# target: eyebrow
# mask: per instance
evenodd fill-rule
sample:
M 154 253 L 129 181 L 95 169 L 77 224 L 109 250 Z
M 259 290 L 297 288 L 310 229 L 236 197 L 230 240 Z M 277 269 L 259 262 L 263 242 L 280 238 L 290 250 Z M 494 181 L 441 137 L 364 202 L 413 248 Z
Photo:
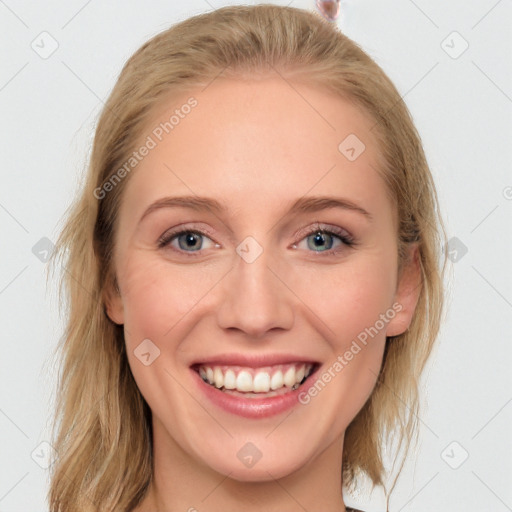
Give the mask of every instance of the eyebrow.
M 368 221 L 372 221 L 373 217 L 369 212 L 359 205 L 345 198 L 329 196 L 310 196 L 297 199 L 288 210 L 287 214 L 300 213 L 309 213 L 332 208 L 338 208 L 359 213 L 363 215 Z M 151 204 L 145 211 L 141 217 L 140 222 L 148 215 L 154 211 L 164 208 L 178 207 L 187 208 L 198 211 L 214 212 L 220 214 L 228 209 L 218 201 L 212 198 L 196 196 L 176 196 L 174 197 L 165 197 L 158 200 Z

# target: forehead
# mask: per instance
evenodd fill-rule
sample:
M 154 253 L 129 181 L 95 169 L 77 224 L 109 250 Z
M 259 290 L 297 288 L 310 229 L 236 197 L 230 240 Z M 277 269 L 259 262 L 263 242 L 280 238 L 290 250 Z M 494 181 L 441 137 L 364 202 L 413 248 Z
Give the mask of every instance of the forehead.
M 351 101 L 317 87 L 274 76 L 258 79 L 216 79 L 205 88 L 169 98 L 157 106 L 140 139 L 140 146 L 151 137 L 155 145 L 138 164 L 130 177 L 123 202 L 146 204 L 165 195 L 179 194 L 213 196 L 240 212 L 251 205 L 267 208 L 270 204 L 278 206 L 309 193 L 317 195 L 336 193 L 377 206 L 384 201 L 385 185 L 377 171 L 380 164 L 380 154 L 377 140 L 371 130 L 374 123 L 367 113 Z M 183 107 L 195 103 L 193 108 Z

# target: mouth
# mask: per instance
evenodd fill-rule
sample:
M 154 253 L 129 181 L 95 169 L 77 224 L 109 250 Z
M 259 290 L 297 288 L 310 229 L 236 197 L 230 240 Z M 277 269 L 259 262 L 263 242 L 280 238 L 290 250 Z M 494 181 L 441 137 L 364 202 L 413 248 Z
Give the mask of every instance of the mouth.
M 192 365 L 191 369 L 197 373 L 204 383 L 227 395 L 235 396 L 246 399 L 266 399 L 287 394 L 297 390 L 306 383 L 311 376 L 319 368 L 319 363 L 301 361 L 254 368 L 244 366 L 200 363 Z

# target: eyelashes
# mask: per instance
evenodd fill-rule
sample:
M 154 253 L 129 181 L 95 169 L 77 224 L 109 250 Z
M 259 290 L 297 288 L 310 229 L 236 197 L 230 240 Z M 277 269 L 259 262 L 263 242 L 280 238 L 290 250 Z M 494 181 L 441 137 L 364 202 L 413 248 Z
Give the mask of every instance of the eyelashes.
M 293 249 L 298 249 L 303 242 L 306 242 L 306 249 L 312 249 L 311 252 L 324 256 L 330 256 L 335 255 L 343 251 L 356 245 L 355 239 L 343 229 L 335 226 L 331 226 L 327 227 L 319 223 L 316 223 L 312 226 L 299 231 L 295 234 L 295 238 L 299 238 L 299 242 L 292 245 Z M 319 245 L 325 244 L 327 239 L 333 242 L 327 250 L 322 250 L 318 251 L 314 250 Z M 336 238 L 339 244 L 333 248 Z M 314 237 L 310 244 L 310 237 Z
M 306 241 L 306 250 L 321 255 L 333 255 L 357 245 L 355 239 L 343 229 L 334 226 L 326 227 L 318 223 L 313 226 L 304 230 L 299 231 L 296 236 L 301 237 L 297 242 L 292 245 L 293 249 L 303 249 L 299 246 Z M 200 256 L 204 250 L 214 247 L 220 247 L 220 245 L 213 241 L 211 237 L 212 235 L 205 230 L 193 228 L 181 228 L 183 229 L 172 230 L 165 233 L 159 238 L 157 243 L 159 249 L 169 248 L 174 251 L 191 257 Z M 314 250 L 326 244 L 330 247 L 323 250 Z M 204 247 L 205 238 L 207 242 L 208 247 Z M 309 237 L 314 237 L 311 241 Z

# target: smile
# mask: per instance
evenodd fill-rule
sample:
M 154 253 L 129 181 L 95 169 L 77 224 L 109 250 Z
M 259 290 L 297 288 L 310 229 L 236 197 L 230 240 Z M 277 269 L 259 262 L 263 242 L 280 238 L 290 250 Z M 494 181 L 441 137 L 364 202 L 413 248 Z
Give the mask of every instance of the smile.
M 299 394 L 314 384 L 315 380 L 314 376 L 318 373 L 321 364 L 314 362 L 289 362 L 278 364 L 261 366 L 224 365 L 222 360 L 218 360 L 214 363 L 196 363 L 190 367 L 193 379 L 202 395 L 213 405 L 231 414 L 251 419 L 261 419 L 282 413 L 300 404 L 298 398 Z
M 199 365 L 197 370 L 203 381 L 224 392 L 231 391 L 243 393 L 247 398 L 264 394 L 268 397 L 275 396 L 291 390 L 297 389 L 309 376 L 313 372 L 314 363 L 290 363 L 258 368 L 235 366 L 217 366 Z

